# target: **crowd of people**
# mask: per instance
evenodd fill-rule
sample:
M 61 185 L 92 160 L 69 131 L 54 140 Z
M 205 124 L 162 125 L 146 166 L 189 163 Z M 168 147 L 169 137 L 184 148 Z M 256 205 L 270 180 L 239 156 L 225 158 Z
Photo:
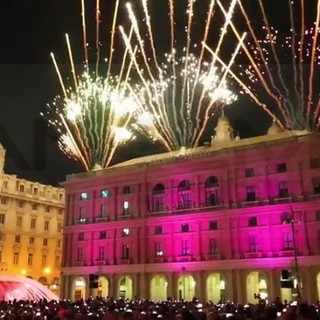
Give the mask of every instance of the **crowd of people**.
M 236 319 L 243 320 L 274 320 L 278 319 L 283 320 L 320 320 L 319 311 L 320 305 L 309 305 L 305 303 L 281 303 L 278 298 L 272 304 L 261 303 L 254 305 L 244 304 L 246 305 L 229 302 L 222 304 L 214 304 L 210 302 L 202 302 L 196 299 L 189 302 L 170 299 L 160 302 L 144 300 L 105 299 L 97 297 L 73 302 L 69 300 L 51 301 L 42 300 L 40 301 L 27 301 L 23 300 L 5 301 L 0 302 L 0 318 L 6 320 L 91 320 L 95 319 L 108 320 L 216 320 L 225 319 L 232 320 Z

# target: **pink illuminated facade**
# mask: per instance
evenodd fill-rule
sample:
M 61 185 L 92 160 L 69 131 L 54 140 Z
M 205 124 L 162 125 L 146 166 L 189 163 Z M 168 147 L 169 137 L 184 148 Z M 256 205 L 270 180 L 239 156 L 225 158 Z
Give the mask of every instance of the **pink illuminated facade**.
M 291 299 L 301 287 L 301 296 L 311 302 L 319 301 L 320 291 L 320 135 L 297 132 L 283 132 L 259 137 L 214 144 L 210 146 L 135 159 L 107 169 L 69 176 L 64 184 L 67 199 L 64 230 L 63 285 L 62 295 L 66 298 L 75 299 L 91 295 L 162 300 L 168 297 L 190 300 L 195 297 L 214 301 L 227 300 L 255 303 L 257 294 L 270 301 L 276 298 Z M 289 270 L 295 288 L 281 288 L 282 270 Z M 98 275 L 97 288 L 90 289 L 89 274 Z M 298 264 L 295 266 L 295 252 Z

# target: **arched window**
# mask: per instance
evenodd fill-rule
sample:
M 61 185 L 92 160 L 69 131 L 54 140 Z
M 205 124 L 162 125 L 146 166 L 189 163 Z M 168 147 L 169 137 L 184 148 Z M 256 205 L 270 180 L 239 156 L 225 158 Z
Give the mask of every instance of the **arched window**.
M 178 209 L 187 209 L 192 208 L 191 193 L 190 183 L 188 180 L 184 180 L 180 182 L 178 186 Z
M 208 206 L 214 206 L 218 204 L 219 203 L 218 194 L 218 189 L 219 185 L 218 178 L 215 176 L 211 176 L 207 178 L 205 182 L 205 205 Z
M 155 212 L 159 212 L 164 211 L 166 210 L 164 198 L 165 188 L 163 184 L 159 183 L 153 188 L 152 193 L 152 211 Z

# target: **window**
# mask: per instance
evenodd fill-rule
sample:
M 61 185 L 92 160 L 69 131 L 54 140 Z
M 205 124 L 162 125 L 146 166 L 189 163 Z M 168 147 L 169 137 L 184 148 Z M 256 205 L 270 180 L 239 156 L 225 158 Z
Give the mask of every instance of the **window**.
M 209 224 L 209 230 L 217 230 L 218 228 L 218 222 L 216 221 L 210 221 Z
M 293 245 L 293 241 L 292 232 L 286 232 L 284 233 L 283 234 L 283 249 L 286 250 L 292 250 L 294 246 Z
M 57 247 L 59 247 L 60 249 L 61 245 L 61 240 L 57 240 Z
M 63 194 L 60 193 L 59 196 L 59 200 L 62 201 L 63 199 Z
M 48 240 L 49 239 L 45 238 L 43 240 L 43 246 L 47 246 L 48 244 Z
M 33 217 L 30 221 L 30 227 L 31 229 L 35 229 L 36 227 L 36 219 L 34 218 Z
M 20 208 L 23 208 L 24 206 L 24 201 L 22 200 L 18 200 L 17 206 Z
M 21 228 L 22 226 L 22 216 L 18 216 L 17 215 L 16 226 Z
M 78 241 L 83 241 L 84 239 L 84 233 L 82 232 L 78 234 Z
M 122 234 L 124 237 L 129 236 L 130 232 L 131 231 L 127 228 L 123 228 L 125 229 L 122 229 Z
M 100 246 L 99 248 L 98 255 L 98 260 L 105 260 L 105 248 L 104 246 Z
M 57 232 L 60 233 L 62 232 L 62 224 L 60 221 L 57 225 Z
M 28 266 L 32 266 L 33 264 L 33 254 L 31 253 L 28 254 L 27 264 Z
M 47 206 L 45 211 L 47 212 L 45 213 L 50 213 L 50 207 Z
M 24 185 L 20 185 L 19 188 L 19 192 L 24 192 Z
M 190 254 L 190 244 L 189 240 L 182 240 L 181 245 L 181 254 L 184 256 L 186 256 Z
M 130 186 L 125 186 L 123 189 L 123 194 L 130 194 L 131 193 L 131 189 Z
M 156 235 L 160 235 L 163 234 L 163 230 L 162 226 L 159 226 L 155 227 L 155 233 Z
M 88 198 L 88 193 L 86 192 L 82 192 L 80 195 L 80 200 L 87 200 Z
M 81 222 L 85 222 L 86 220 L 86 212 L 84 208 L 80 208 L 79 217 L 79 221 Z
M 45 267 L 47 264 L 47 255 L 42 255 L 42 264 L 41 262 L 42 267 Z
M 320 210 L 316 210 L 315 215 L 316 213 L 316 220 L 319 221 L 320 221 Z
M 29 243 L 30 245 L 34 245 L 35 241 L 34 237 L 30 237 L 29 239 Z
M 0 224 L 4 224 L 5 222 L 5 214 L 0 214 Z
M 209 241 L 209 253 L 210 255 L 214 255 L 218 253 L 218 249 L 217 240 L 216 238 L 211 238 Z
M 19 263 L 19 253 L 18 252 L 14 252 L 13 257 L 13 263 L 14 265 L 18 265 Z
M 289 196 L 288 186 L 287 181 L 283 181 L 279 182 L 279 196 L 280 198 L 284 198 Z
M 178 186 L 178 205 L 177 209 L 187 209 L 192 208 L 191 193 L 190 186 L 190 182 L 187 180 L 183 180 Z
M 100 212 L 100 217 L 105 218 L 106 218 L 108 214 L 107 205 L 101 205 Z
M 152 195 L 152 211 L 155 212 L 159 212 L 164 211 L 166 210 L 165 206 L 164 197 L 165 188 L 163 184 L 158 184 L 153 188 Z
M 44 225 L 44 230 L 47 230 L 45 231 L 49 230 L 49 220 L 45 220 Z
M 37 206 L 36 204 L 32 204 L 32 210 L 36 211 L 38 207 Z
M 105 189 L 101 191 L 101 197 L 104 198 L 108 198 L 109 196 L 109 190 Z
M 0 232 L 0 241 L 5 241 L 5 233 L 4 232 Z
M 0 251 L 0 264 L 2 261 L 2 251 Z
M 106 231 L 100 231 L 100 239 L 106 239 L 107 238 L 107 234 Z
M 259 251 L 258 246 L 258 240 L 256 235 L 250 235 L 249 238 L 249 252 L 257 252 Z
M 1 204 L 3 205 L 7 205 L 8 201 L 9 200 L 5 197 L 1 197 Z
M 130 206 L 129 201 L 124 201 L 123 204 L 123 215 L 129 215 L 130 213 Z
M 38 195 L 38 188 L 34 188 L 33 190 L 33 194 L 36 195 Z
M 55 267 L 58 268 L 60 267 L 60 256 L 56 256 L 55 259 Z
M 58 212 L 59 215 L 62 215 L 63 213 L 63 209 L 59 209 Z
M 253 227 L 257 226 L 257 217 L 250 217 L 248 220 L 248 225 L 249 227 Z
M 320 178 L 313 178 L 313 185 L 314 193 L 316 194 L 320 194 Z
M 130 253 L 129 245 L 123 245 L 122 248 L 122 259 L 126 260 L 129 259 Z
M 245 170 L 245 176 L 246 178 L 253 177 L 254 177 L 254 168 L 248 168 L 246 169 Z
M 182 224 L 181 227 L 181 232 L 189 232 L 189 224 Z
M 286 163 L 280 163 L 278 164 L 277 165 L 277 173 L 282 173 L 287 171 L 287 167 Z
M 21 238 L 20 235 L 16 235 L 15 238 L 15 243 L 20 243 Z
M 161 257 L 163 256 L 162 243 L 160 242 L 156 242 L 155 245 L 155 256 L 157 257 Z
M 256 199 L 255 187 L 253 186 L 247 186 L 246 189 L 247 194 L 246 201 L 255 201 Z
M 7 189 L 8 185 L 8 181 L 3 181 L 2 186 L 3 189 Z
M 310 169 L 315 169 L 320 168 L 320 159 L 318 158 L 311 158 L 310 161 Z
M 77 260 L 78 262 L 82 262 L 83 260 L 83 248 L 78 248 L 77 253 Z
M 218 204 L 218 185 L 219 187 L 218 178 L 215 176 L 211 176 L 205 180 L 205 205 L 208 206 L 214 206 Z

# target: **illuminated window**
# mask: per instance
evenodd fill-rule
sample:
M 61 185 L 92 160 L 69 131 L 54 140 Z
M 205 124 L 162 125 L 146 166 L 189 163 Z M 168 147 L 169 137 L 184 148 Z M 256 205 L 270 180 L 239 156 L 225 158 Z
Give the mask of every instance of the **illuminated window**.
M 162 243 L 160 242 L 156 242 L 155 245 L 155 256 L 158 257 L 162 257 L 163 255 Z
M 86 192 L 82 192 L 80 195 L 80 200 L 87 200 L 88 198 L 88 193 Z
M 181 227 L 181 232 L 189 232 L 189 224 L 182 224 Z
M 31 229 L 35 229 L 36 227 L 36 218 L 32 218 L 30 221 L 30 227 Z
M 161 235 L 163 233 L 163 229 L 162 226 L 159 226 L 155 227 L 155 234 L 157 235 Z
M 130 206 L 129 201 L 124 201 L 123 204 L 123 214 L 125 215 L 129 215 L 130 211 Z
M 282 173 L 287 171 L 287 167 L 286 163 L 280 163 L 278 164 L 277 165 L 277 173 Z
M 123 245 L 122 248 L 122 259 L 126 260 L 129 259 L 130 255 L 130 250 L 129 245 Z
M 131 189 L 130 186 L 125 186 L 123 189 L 123 194 L 130 194 L 131 193 Z
M 212 238 L 210 239 L 209 240 L 209 253 L 210 255 L 214 255 L 218 253 L 218 247 L 217 240 L 216 238 Z
M 33 254 L 31 253 L 28 254 L 27 264 L 28 266 L 32 266 L 33 264 Z
M 19 253 L 18 252 L 14 252 L 13 257 L 13 264 L 15 265 L 19 264 Z
M 109 190 L 105 189 L 106 190 L 102 190 L 101 193 L 101 197 L 104 198 L 108 198 L 109 196 Z
M 190 241 L 188 240 L 182 240 L 181 245 L 181 253 L 183 256 L 190 255 Z
M 131 231 L 127 228 L 123 228 L 125 229 L 122 229 L 122 234 L 124 237 L 129 236 L 130 232 Z
M 256 199 L 255 187 L 253 186 L 247 186 L 246 189 L 247 194 L 246 201 L 255 201 Z

